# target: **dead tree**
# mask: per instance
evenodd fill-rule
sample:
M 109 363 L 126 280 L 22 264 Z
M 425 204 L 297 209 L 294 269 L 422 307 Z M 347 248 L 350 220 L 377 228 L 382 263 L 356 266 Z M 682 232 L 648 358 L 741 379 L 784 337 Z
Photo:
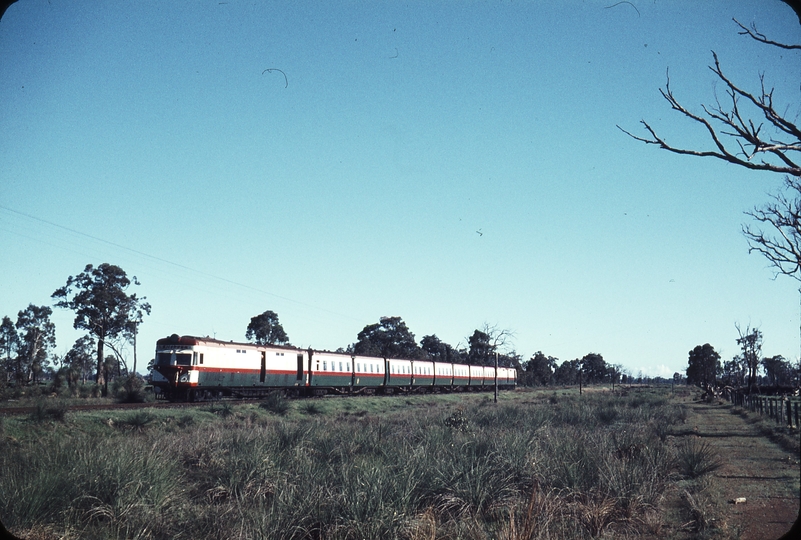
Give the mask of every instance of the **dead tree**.
M 652 125 L 644 120 L 640 120 L 648 135 L 639 137 L 617 125 L 625 133 L 636 140 L 653 145 L 677 154 L 715 158 L 754 170 L 775 172 L 801 178 L 801 129 L 789 115 L 778 112 L 774 103 L 774 89 L 766 87 L 763 73 L 759 76 L 761 88 L 757 91 L 749 91 L 736 84 L 724 72 L 717 55 L 713 50 L 714 63 L 708 68 L 723 82 L 727 99 L 725 105 L 715 98 L 715 105 L 702 105 L 703 114 L 691 112 L 680 102 L 671 89 L 669 71 L 665 87 L 659 90 L 672 109 L 699 124 L 708 132 L 713 146 L 707 150 L 691 149 L 673 145 L 660 136 Z M 788 45 L 769 40 L 753 26 L 749 29 L 734 19 L 741 33 L 760 43 L 788 50 L 801 50 L 801 45 Z
M 801 178 L 786 176 L 785 181 L 785 193 L 780 192 L 772 196 L 772 202 L 745 213 L 761 225 L 743 225 L 743 232 L 749 243 L 749 252 L 758 252 L 768 259 L 778 275 L 787 275 L 801 282 Z

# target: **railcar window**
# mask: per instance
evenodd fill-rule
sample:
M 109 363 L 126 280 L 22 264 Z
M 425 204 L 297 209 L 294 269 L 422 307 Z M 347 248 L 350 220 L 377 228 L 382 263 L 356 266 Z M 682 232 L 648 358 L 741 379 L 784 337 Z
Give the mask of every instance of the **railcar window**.
M 202 353 L 200 353 L 199 363 L 202 364 L 204 363 L 204 354 Z
M 344 371 L 343 369 L 343 365 L 341 361 L 339 363 L 339 372 Z
M 327 361 L 324 360 L 323 363 L 323 371 L 327 371 Z
M 157 356 L 157 364 L 160 365 L 169 365 L 171 361 L 171 353 L 158 353 Z
M 176 354 L 176 364 L 179 365 L 184 365 L 188 366 L 192 364 L 191 363 L 192 355 L 188 353 L 179 353 L 181 354 Z

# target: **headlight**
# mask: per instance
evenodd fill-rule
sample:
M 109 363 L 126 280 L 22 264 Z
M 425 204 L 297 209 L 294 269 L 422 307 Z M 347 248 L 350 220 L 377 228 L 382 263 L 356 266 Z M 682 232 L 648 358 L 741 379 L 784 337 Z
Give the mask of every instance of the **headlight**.
M 184 373 L 186 374 L 181 375 L 179 381 L 184 383 L 189 381 L 189 375 L 188 373 Z

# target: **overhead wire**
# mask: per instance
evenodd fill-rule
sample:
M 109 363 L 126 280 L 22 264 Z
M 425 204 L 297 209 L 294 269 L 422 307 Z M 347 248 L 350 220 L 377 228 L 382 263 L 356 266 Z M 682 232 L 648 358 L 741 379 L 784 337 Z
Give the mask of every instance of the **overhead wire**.
M 243 283 L 154 255 L 90 234 L 48 220 L 40 217 L 16 210 L 0 204 L 0 210 L 38 222 L 112 247 L 143 257 L 152 261 L 158 262 L 208 278 L 254 292 L 262 294 L 320 312 L 342 318 L 365 323 L 361 319 L 329 309 L 324 308 Z M 37 238 L 33 238 L 25 234 L 5 228 L 0 229 L 13 234 L 54 247 L 65 249 L 63 245 L 57 245 Z M 81 252 L 76 252 L 82 255 L 90 256 Z

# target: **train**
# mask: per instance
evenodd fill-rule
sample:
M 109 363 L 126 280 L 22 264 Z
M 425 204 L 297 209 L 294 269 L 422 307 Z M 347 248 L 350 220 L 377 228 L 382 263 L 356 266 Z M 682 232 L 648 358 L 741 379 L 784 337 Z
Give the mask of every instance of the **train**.
M 289 397 L 340 395 L 403 394 L 437 392 L 481 391 L 494 389 L 496 385 L 496 367 L 436 361 L 366 356 L 277 345 L 262 345 L 219 340 L 207 337 L 173 335 L 157 340 L 151 380 L 157 399 L 173 401 L 200 401 L 230 398 L 261 398 L 274 391 L 281 391 Z M 513 390 L 517 383 L 517 371 L 510 367 L 497 367 L 497 387 L 502 390 Z

